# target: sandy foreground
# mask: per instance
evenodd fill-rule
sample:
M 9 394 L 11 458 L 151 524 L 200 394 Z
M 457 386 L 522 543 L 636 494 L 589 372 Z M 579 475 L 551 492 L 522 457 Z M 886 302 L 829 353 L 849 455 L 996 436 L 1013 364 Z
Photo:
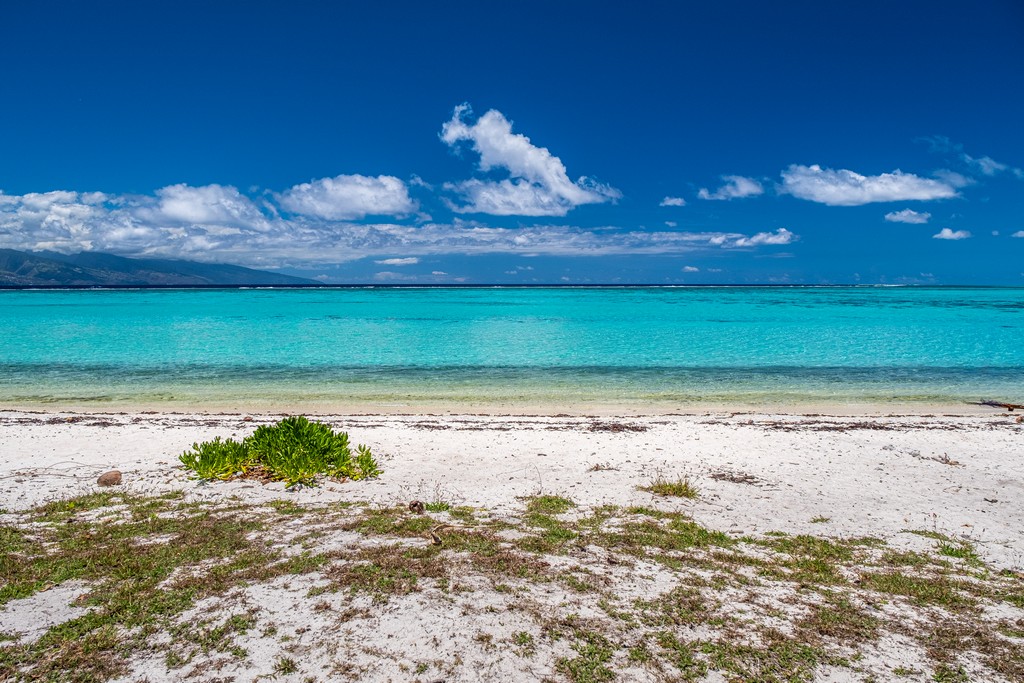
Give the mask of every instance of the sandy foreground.
M 114 616 L 109 596 L 128 590 L 134 577 L 103 570 L 76 570 L 31 584 L 20 565 L 4 564 L 6 586 L 19 585 L 0 608 L 0 677 L 29 680 L 217 681 L 439 680 L 814 680 L 827 681 L 1024 680 L 1024 427 L 1013 414 L 846 416 L 726 413 L 643 416 L 360 415 L 319 417 L 373 448 L 384 474 L 371 482 L 332 482 L 292 492 L 278 483 L 197 481 L 178 465 L 177 456 L 195 441 L 245 435 L 279 415 L 39 412 L 0 410 L 0 521 L 9 531 L 11 556 L 28 557 L 37 535 L 47 552 L 72 552 L 53 535 L 88 527 L 84 542 L 101 546 L 110 526 L 150 518 L 152 533 L 117 541 L 148 549 L 184 534 L 151 521 L 204 513 L 210 518 L 259 520 L 238 543 L 257 544 L 271 570 L 231 569 L 232 556 L 214 553 L 138 589 L 149 600 L 186 585 L 181 577 L 217 576 L 216 586 L 194 580 L 180 607 L 136 621 Z M 697 498 L 659 496 L 643 489 L 658 480 L 691 482 Z M 123 485 L 100 490 L 95 478 L 114 467 L 123 473 Z M 70 507 L 53 502 L 100 492 L 116 495 Z M 423 515 L 407 509 L 414 499 L 432 505 Z M 89 619 L 108 619 L 90 632 Z

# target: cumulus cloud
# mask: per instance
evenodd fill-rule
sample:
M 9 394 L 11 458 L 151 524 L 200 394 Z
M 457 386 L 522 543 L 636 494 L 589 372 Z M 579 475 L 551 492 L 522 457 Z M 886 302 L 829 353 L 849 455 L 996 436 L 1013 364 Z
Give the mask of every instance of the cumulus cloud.
M 905 209 L 900 211 L 887 213 L 884 217 L 886 221 L 911 224 L 926 224 L 929 220 L 932 214 L 925 212 L 919 212 L 909 209 Z
M 409 197 L 407 184 L 395 177 L 383 175 L 374 177 L 359 175 L 341 175 L 331 178 L 324 178 L 293 186 L 280 195 L 279 200 L 282 207 L 291 212 L 302 215 L 335 220 L 360 219 L 370 215 L 405 216 L 417 210 L 417 204 Z
M 1024 230 L 1020 230 L 1022 231 L 1013 232 L 1012 237 L 1019 238 L 1024 238 Z
M 697 267 L 691 266 L 685 266 L 682 268 L 682 272 L 691 273 L 695 273 L 700 271 L 701 270 Z
M 499 169 L 507 171 L 510 177 L 502 180 L 488 180 L 472 179 L 457 183 L 446 183 L 445 188 L 458 194 L 465 203 L 461 205 L 452 204 L 452 209 L 461 213 L 483 213 L 495 215 L 562 216 L 577 206 L 612 201 L 622 196 L 618 190 L 581 176 L 575 183 L 569 179 L 564 163 L 546 148 L 536 146 L 524 135 L 512 132 L 512 123 L 500 112 L 491 109 L 473 123 L 466 122 L 472 111 L 467 103 L 455 108 L 452 118 L 442 126 L 441 139 L 454 148 L 461 142 L 469 142 L 472 148 L 480 157 L 478 166 L 482 172 L 489 172 Z
M 944 199 L 957 196 L 956 188 L 948 181 L 924 178 L 898 170 L 874 176 L 866 176 L 847 169 L 822 169 L 819 165 L 792 165 L 782 173 L 782 191 L 799 198 L 832 206 L 854 206 L 877 202 Z
M 665 207 L 671 206 L 674 207 L 681 207 L 686 205 L 685 198 L 680 197 L 665 196 L 658 206 Z
M 249 198 L 243 195 L 234 187 L 214 184 L 198 187 L 194 187 L 183 184 L 177 184 L 157 190 L 158 203 L 155 209 L 156 214 L 171 222 L 198 225 L 213 225 L 230 226 L 251 225 L 261 223 L 264 218 L 261 212 Z M 150 207 L 145 207 L 139 211 L 148 214 Z
M 391 258 L 375 261 L 375 264 L 395 266 L 414 265 L 419 263 L 420 259 L 417 257 L 408 257 L 406 258 Z
M 706 188 L 701 188 L 698 193 L 698 197 L 705 200 L 729 200 L 760 195 L 764 192 L 762 185 L 754 179 L 733 175 L 720 176 L 726 183 L 712 193 Z
M 966 239 L 971 237 L 971 232 L 964 230 L 958 230 L 954 231 L 949 228 L 942 228 L 939 233 L 932 236 L 934 239 L 951 240 L 959 240 Z

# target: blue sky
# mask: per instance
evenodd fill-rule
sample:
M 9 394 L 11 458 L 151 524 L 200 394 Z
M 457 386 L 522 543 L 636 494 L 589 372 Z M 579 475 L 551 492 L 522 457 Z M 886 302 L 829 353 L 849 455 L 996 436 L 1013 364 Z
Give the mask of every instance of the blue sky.
M 1017 0 L 974 2 L 635 3 L 549 2 L 345 3 L 18 3 L 5 10 L 5 39 L 0 45 L 0 247 L 196 259 L 278 269 L 334 282 L 469 283 L 923 283 L 1024 284 L 1024 6 Z

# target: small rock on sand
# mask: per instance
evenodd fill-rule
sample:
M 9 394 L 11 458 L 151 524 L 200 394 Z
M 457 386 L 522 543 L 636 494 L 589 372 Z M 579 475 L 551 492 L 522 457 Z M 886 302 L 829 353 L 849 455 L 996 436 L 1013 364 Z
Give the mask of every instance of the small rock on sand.
M 100 475 L 97 481 L 97 485 L 105 487 L 121 485 L 122 481 L 122 473 L 118 470 L 111 470 Z

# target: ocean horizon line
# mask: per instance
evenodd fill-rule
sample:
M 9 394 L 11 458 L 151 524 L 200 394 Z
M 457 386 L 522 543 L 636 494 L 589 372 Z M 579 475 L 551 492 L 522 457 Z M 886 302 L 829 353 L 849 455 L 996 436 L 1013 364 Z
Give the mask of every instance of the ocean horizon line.
M 0 284 L 0 291 L 103 291 L 110 290 L 133 291 L 158 290 L 293 290 L 376 289 L 618 289 L 856 289 L 939 289 L 1006 290 L 1024 289 L 1024 285 L 944 284 L 901 283 L 897 284 L 863 284 L 841 283 L 834 284 L 776 283 L 767 284 L 753 283 L 636 284 L 606 283 L 571 284 L 557 283 L 479 283 L 387 283 L 331 283 L 327 284 L 298 284 L 276 285 L 245 284 L 241 285 L 223 284 L 109 285 L 22 285 Z

